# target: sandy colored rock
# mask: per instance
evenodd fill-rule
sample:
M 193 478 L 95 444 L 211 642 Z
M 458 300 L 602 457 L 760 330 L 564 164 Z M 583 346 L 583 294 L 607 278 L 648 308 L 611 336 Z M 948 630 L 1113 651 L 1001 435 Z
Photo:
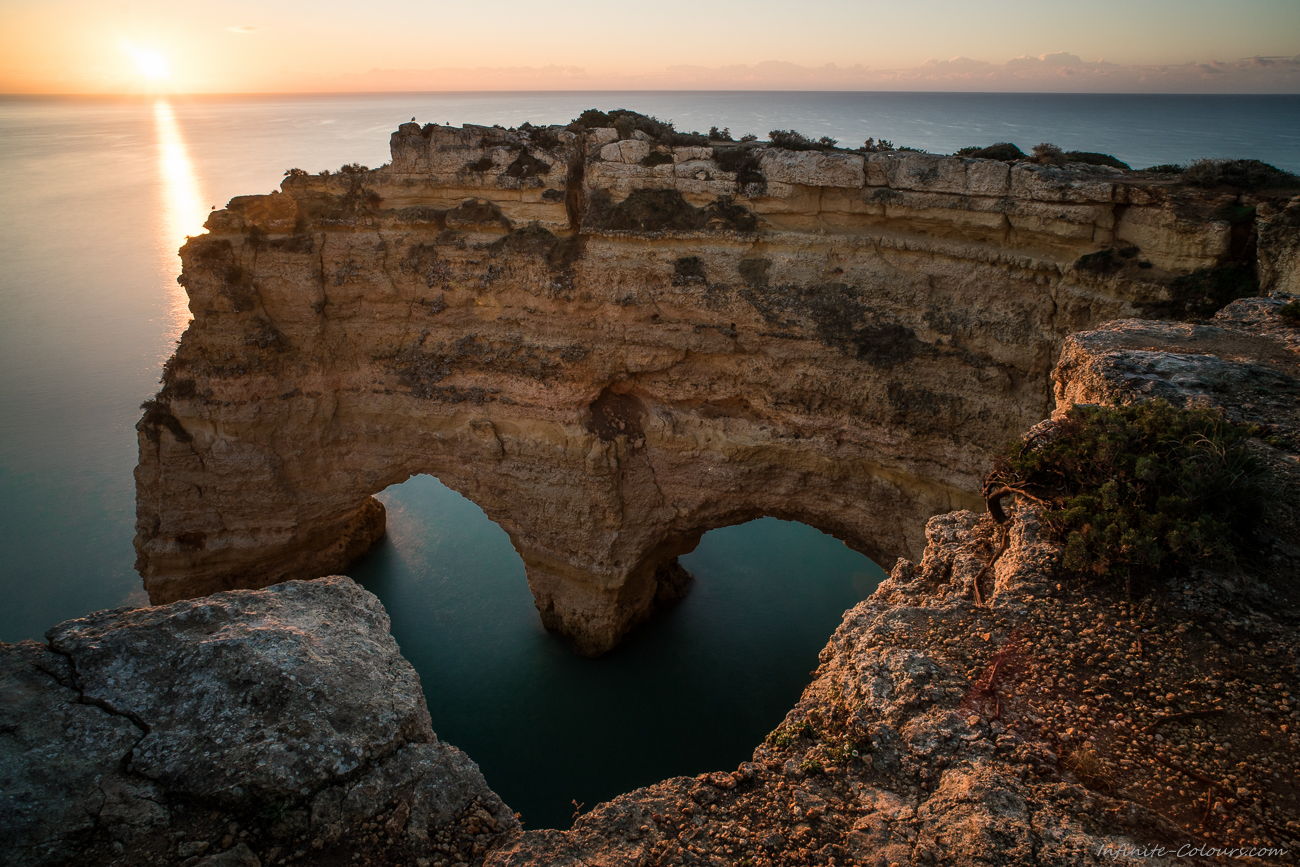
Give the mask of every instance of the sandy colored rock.
M 1254 440 L 1251 447 L 1266 455 L 1273 490 L 1256 538 L 1270 565 L 1265 572 L 1216 564 L 1182 576 L 1143 600 L 1060 573 L 1061 546 L 1046 534 L 1038 506 L 1019 506 L 1002 529 L 989 516 L 960 510 L 928 521 L 924 557 L 900 561 L 872 596 L 849 611 L 822 653 L 813 681 L 779 727 L 721 786 L 718 773 L 669 780 L 619 797 L 581 816 L 568 831 L 526 831 L 489 855 L 490 867 L 601 864 L 653 867 L 707 863 L 748 864 L 958 865 L 1199 864 L 1218 850 L 1260 864 L 1287 864 L 1300 841 L 1293 781 L 1300 772 L 1295 694 L 1300 686 L 1300 569 L 1297 446 Z M 1158 396 L 1186 406 L 1223 397 L 1225 410 L 1274 432 L 1300 413 L 1300 401 L 1254 402 L 1235 393 L 1259 364 L 1296 367 L 1299 356 L 1281 338 L 1276 299 L 1244 299 L 1229 306 L 1207 325 L 1126 321 L 1072 337 L 1056 376 L 1059 399 L 1140 400 Z M 1163 379 L 1160 373 L 1187 357 L 1214 358 L 1231 388 L 1221 391 Z M 1131 383 L 1164 381 L 1159 393 L 1131 391 Z
M 991 452 L 1049 413 L 1047 376 L 1067 335 L 1166 299 L 1175 276 L 1221 257 L 1229 226 L 1211 219 L 1218 198 L 1096 167 L 1057 168 L 932 156 L 746 150 L 749 169 L 734 162 L 735 149 L 653 145 L 675 161 L 644 167 L 645 135 L 621 141 L 601 131 L 402 125 L 392 137 L 391 166 L 287 179 L 280 194 L 232 200 L 181 253 L 193 321 L 165 372 L 164 388 L 139 425 L 136 564 L 154 602 L 341 571 L 383 533 L 383 514 L 373 494 L 425 472 L 472 500 L 506 531 L 522 559 L 542 622 L 587 655 L 605 652 L 652 611 L 665 569 L 711 529 L 766 515 L 812 524 L 880 562 L 921 555 L 924 520 L 936 513 L 973 507 Z M 1119 271 L 1088 270 L 1079 257 L 1130 242 L 1120 228 L 1137 220 L 1151 235 Z

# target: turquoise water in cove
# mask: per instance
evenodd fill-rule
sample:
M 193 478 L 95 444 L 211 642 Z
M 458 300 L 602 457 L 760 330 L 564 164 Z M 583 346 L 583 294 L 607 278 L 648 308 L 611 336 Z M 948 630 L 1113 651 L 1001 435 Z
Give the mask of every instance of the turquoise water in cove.
M 1136 166 L 1213 157 L 1255 157 L 1300 172 L 1300 96 L 1202 96 L 826 93 L 680 93 L 424 94 L 109 99 L 0 97 L 0 465 L 0 640 L 39 639 L 50 625 L 100 609 L 147 602 L 132 566 L 134 424 L 188 318 L 175 250 L 187 234 L 197 234 L 209 208 L 237 195 L 271 191 L 289 166 L 314 171 L 356 161 L 376 167 L 387 160 L 387 135 L 404 120 L 511 125 L 566 122 L 588 107 L 627 107 L 675 121 L 680 130 L 730 127 L 734 135 L 788 127 L 853 146 L 870 136 L 936 152 L 1009 139 L 1026 149 L 1043 140 L 1071 149 L 1108 152 Z M 576 800 L 587 805 L 674 774 L 735 767 L 800 694 L 818 652 L 846 609 L 871 592 L 882 574 L 876 566 L 813 528 L 767 519 L 710 533 L 683 563 L 700 579 L 685 602 L 651 621 L 615 652 L 597 661 L 577 658 L 541 629 L 517 559 L 504 534 L 473 505 L 426 476 L 382 493 L 389 510 L 389 537 L 350 571 L 385 602 L 404 653 L 419 670 L 439 736 L 465 749 L 529 827 L 567 827 Z

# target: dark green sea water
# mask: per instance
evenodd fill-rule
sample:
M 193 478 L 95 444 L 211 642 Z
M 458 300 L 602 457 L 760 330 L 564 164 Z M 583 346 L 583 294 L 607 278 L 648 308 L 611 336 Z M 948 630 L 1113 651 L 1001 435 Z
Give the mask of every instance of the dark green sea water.
M 403 652 L 420 673 L 436 732 L 477 760 L 491 784 L 531 827 L 567 826 L 573 799 L 590 807 L 629 788 L 679 774 L 735 768 L 782 718 L 801 692 L 819 652 L 845 610 L 870 593 L 883 575 L 870 561 L 809 526 L 768 518 L 712 532 L 682 562 L 698 579 L 685 601 L 649 621 L 613 652 L 595 660 L 578 657 L 541 628 L 519 559 L 505 534 L 474 505 L 428 476 L 419 476 L 381 496 L 389 510 L 389 536 L 349 573 L 384 601 Z
M 682 130 L 729 126 L 736 134 L 788 127 L 852 145 L 872 136 L 936 152 L 1004 140 L 1110 153 L 1138 167 L 1208 157 L 1254 157 L 1300 172 L 1300 97 L 841 93 L 504 93 L 105 99 L 0 97 L 0 466 L 0 641 L 38 639 L 56 622 L 108 607 L 146 603 L 133 564 L 135 422 L 188 318 L 175 251 L 187 233 L 196 234 L 208 209 L 236 195 L 271 191 L 291 165 L 314 171 L 356 161 L 376 167 L 388 160 L 387 135 L 405 120 L 515 124 L 566 122 L 588 107 L 628 107 L 675 121 Z M 518 560 L 502 532 L 471 504 L 426 477 L 382 493 L 390 509 L 390 536 L 351 572 L 386 603 L 402 650 L 421 673 L 436 731 L 479 761 L 491 783 L 533 828 L 568 824 L 573 799 L 587 804 L 673 774 L 734 767 L 791 706 L 843 611 L 870 592 L 880 574 L 872 564 L 814 529 L 768 519 L 711 533 L 683 563 L 700 578 L 691 595 L 602 660 L 581 660 L 540 629 Z

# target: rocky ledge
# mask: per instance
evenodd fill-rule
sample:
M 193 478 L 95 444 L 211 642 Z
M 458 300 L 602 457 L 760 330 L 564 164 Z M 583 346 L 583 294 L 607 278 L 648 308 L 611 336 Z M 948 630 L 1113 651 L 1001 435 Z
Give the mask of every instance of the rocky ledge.
M 1038 505 L 1019 505 L 1001 528 L 987 515 L 962 510 L 930 519 L 921 562 L 900 561 L 874 595 L 850 611 L 823 651 L 815 679 L 781 725 L 737 771 L 674 779 L 615 799 L 578 819 L 572 830 L 526 832 L 490 856 L 490 865 L 824 865 L 1021 864 L 1293 863 L 1300 846 L 1300 809 L 1293 781 L 1300 778 L 1300 639 L 1300 438 L 1300 360 L 1296 330 L 1279 318 L 1284 297 L 1237 301 L 1204 325 L 1125 320 L 1070 338 L 1055 376 L 1058 414 L 1074 402 L 1123 403 L 1157 397 L 1179 406 L 1219 406 L 1230 418 L 1262 425 L 1251 447 L 1269 469 L 1271 491 L 1257 537 L 1263 567 L 1206 569 L 1140 600 L 1062 579 L 1060 546 L 1044 537 Z
M 900 560 L 876 594 L 845 614 L 799 704 L 740 768 L 665 781 L 601 804 L 565 831 L 524 831 L 464 755 L 434 738 L 415 674 L 398 653 L 379 602 L 345 578 L 295 582 L 154 608 L 104 612 L 51 629 L 48 644 L 3 645 L 4 704 L 0 708 L 0 858 L 6 864 L 176 864 L 209 867 L 264 864 L 567 865 L 1018 865 L 1205 863 L 1216 854 L 1235 863 L 1293 863 L 1300 841 L 1300 809 L 1293 781 L 1300 777 L 1300 545 L 1300 340 L 1278 313 L 1289 296 L 1240 300 L 1203 325 L 1126 320 L 1070 337 L 1054 377 L 1058 414 L 1074 403 L 1125 403 L 1158 397 L 1180 406 L 1217 406 L 1230 418 L 1259 425 L 1249 446 L 1268 470 L 1268 495 L 1249 565 L 1202 568 L 1140 599 L 1064 579 L 1060 548 L 1045 536 L 1037 504 L 1010 505 L 1008 523 L 963 510 L 932 518 L 920 562 Z
M 368 863 L 419 863 L 417 857 L 479 862 L 487 848 L 519 828 L 516 818 L 487 786 L 474 762 L 434 736 L 418 677 L 389 634 L 389 620 L 378 600 L 345 577 L 333 577 L 149 608 L 111 610 L 61 624 L 47 632 L 48 641 L 0 645 L 0 865 L 185 865 L 189 867 L 246 867 L 290 863 L 344 864 L 363 851 Z

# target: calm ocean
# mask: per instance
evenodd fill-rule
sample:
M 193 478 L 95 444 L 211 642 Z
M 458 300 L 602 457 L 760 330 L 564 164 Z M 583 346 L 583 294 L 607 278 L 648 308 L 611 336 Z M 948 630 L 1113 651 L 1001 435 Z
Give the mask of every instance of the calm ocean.
M 186 234 L 196 234 L 209 209 L 235 195 L 271 191 L 289 166 L 314 171 L 356 161 L 376 167 L 388 160 L 387 136 L 403 120 L 514 125 L 568 122 L 585 108 L 629 108 L 674 121 L 683 130 L 729 127 L 735 135 L 787 127 L 856 147 L 867 135 L 939 153 L 1000 140 L 1110 153 L 1137 167 L 1209 157 L 1254 157 L 1300 173 L 1300 96 L 1215 96 L 642 92 L 427 94 L 120 99 L 0 97 L 0 388 L 0 640 L 40 639 L 46 627 L 97 609 L 147 602 L 132 567 L 134 424 L 188 318 L 175 251 Z M 683 562 L 700 580 L 684 604 L 652 621 L 606 659 L 579 660 L 541 629 L 517 558 L 505 535 L 472 504 L 425 476 L 387 490 L 390 536 L 351 573 L 385 602 L 404 653 L 420 672 L 437 733 L 479 762 L 490 783 L 531 827 L 566 827 L 574 808 L 668 776 L 736 766 L 794 703 L 842 611 L 870 593 L 882 574 L 878 567 L 812 528 L 767 519 L 711 533 Z

